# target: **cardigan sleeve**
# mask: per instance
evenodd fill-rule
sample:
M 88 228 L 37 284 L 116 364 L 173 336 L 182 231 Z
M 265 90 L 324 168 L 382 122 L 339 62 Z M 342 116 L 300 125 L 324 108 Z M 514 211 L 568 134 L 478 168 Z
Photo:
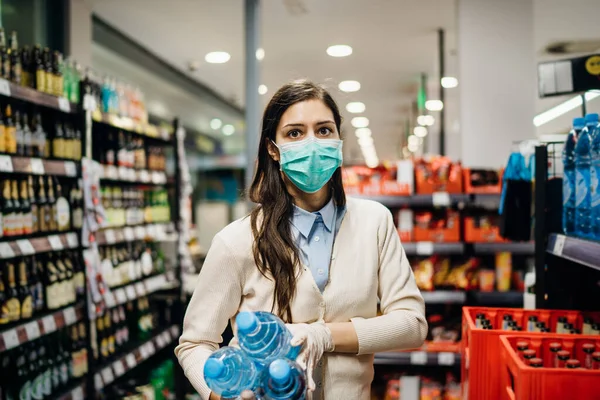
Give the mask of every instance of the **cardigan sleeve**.
M 414 348 L 421 346 L 428 332 L 423 299 L 414 279 L 413 273 L 401 244 L 391 213 L 385 208 L 383 220 L 380 224 L 378 232 L 379 252 L 378 295 L 380 302 L 380 308 L 383 315 L 371 318 L 353 318 L 352 320 L 358 339 L 359 349 L 358 354 L 370 354 L 378 352 Z
M 241 269 L 224 240 L 218 234 L 213 241 L 202 268 L 193 294 L 184 317 L 183 331 L 179 340 L 179 344 L 175 349 L 175 353 L 187 377 L 193 386 L 204 400 L 208 400 L 211 392 L 206 383 L 203 376 L 204 363 L 211 354 L 219 348 L 219 344 L 223 341 L 222 333 L 226 328 L 229 319 L 236 314 L 241 300 L 243 282 Z

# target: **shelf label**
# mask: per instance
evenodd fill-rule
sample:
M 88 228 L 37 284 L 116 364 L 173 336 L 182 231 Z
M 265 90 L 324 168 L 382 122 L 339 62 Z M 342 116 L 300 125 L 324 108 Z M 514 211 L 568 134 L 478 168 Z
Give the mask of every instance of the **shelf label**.
M 125 288 L 127 297 L 130 300 L 135 300 L 137 296 L 136 295 L 135 289 L 133 285 L 130 285 Z
M 35 254 L 35 250 L 32 245 L 30 241 L 27 239 L 21 239 L 23 240 L 19 240 L 16 242 L 23 256 L 24 255 L 30 255 Z
M 12 160 L 10 156 L 4 155 L 0 155 L 0 172 L 13 172 Z
M 102 389 L 104 385 L 101 378 L 100 373 L 99 375 L 98 373 L 94 375 L 94 385 L 96 390 L 98 391 Z
M 68 113 L 72 112 L 71 111 L 71 106 L 69 100 L 64 97 L 59 97 L 58 100 L 58 108 L 62 111 Z
M 63 244 L 59 236 L 55 235 L 52 235 L 48 237 L 48 240 L 52 249 L 56 251 L 63 250 L 64 248 Z
M 56 322 L 54 316 L 55 315 L 47 315 L 49 316 L 45 316 L 42 320 L 42 324 L 45 334 L 47 334 L 56 331 L 57 327 L 56 326 Z
M 128 368 L 132 369 L 133 368 L 137 365 L 137 362 L 134 353 L 128 353 L 126 357 L 126 362 L 128 366 Z
M 71 161 L 65 161 L 64 164 L 65 175 L 73 177 L 76 176 L 77 172 L 75 163 Z
M 556 238 L 554 246 L 553 252 L 555 255 L 562 256 L 564 246 L 566 238 L 564 235 L 556 235 Z
M 0 94 L 4 95 L 5 96 L 11 96 L 11 94 L 10 83 L 5 79 L 0 79 Z
M 111 308 L 115 306 L 116 305 L 115 298 L 112 292 L 109 291 L 105 293 L 104 298 L 106 305 L 107 308 Z
M 70 233 L 65 237 L 67 238 L 68 246 L 71 248 L 75 248 L 79 246 L 79 243 L 78 238 L 76 233 Z
M 152 355 L 156 353 L 156 349 L 154 343 L 151 341 L 146 344 L 148 349 L 147 350 L 149 355 Z
M 109 229 L 104 231 L 105 239 L 106 243 L 109 244 L 114 244 L 116 241 L 115 232 L 111 229 Z
M 122 304 L 127 302 L 127 299 L 125 291 L 123 289 L 119 289 L 114 292 L 114 293 L 117 300 L 118 304 Z
M 166 346 L 167 345 L 168 345 L 171 340 L 171 335 L 169 331 L 167 330 L 162 333 L 162 336 Z
M 4 259 L 16 257 L 13 250 L 9 243 L 3 242 L 4 243 L 0 243 L 0 257 Z
M 451 352 L 442 352 L 438 353 L 438 364 L 440 365 L 451 366 L 455 364 L 455 354 Z
M 44 166 L 42 160 L 38 158 L 31 158 L 30 161 L 31 174 L 43 175 L 45 172 Z
M 135 239 L 135 237 L 133 229 L 131 227 L 127 227 L 123 229 L 123 234 L 126 241 L 134 241 Z
M 434 192 L 432 196 L 432 202 L 435 207 L 446 207 L 450 206 L 451 202 L 450 199 L 450 195 L 446 192 Z
M 161 334 L 156 337 L 157 346 L 161 349 L 165 347 L 166 345 L 163 335 Z
M 20 343 L 17 331 L 16 329 L 10 329 L 9 331 L 5 332 L 2 334 L 6 350 L 9 350 L 18 346 L 19 346 Z
M 433 254 L 434 246 L 433 242 L 417 242 L 416 245 L 416 251 L 417 255 L 431 255 Z
M 80 386 L 76 388 L 71 392 L 71 400 L 84 400 L 84 397 L 83 388 Z
M 179 333 L 179 327 L 176 325 L 174 325 L 170 327 L 171 335 L 174 339 L 178 337 Z
M 146 291 L 143 283 L 141 282 L 137 282 L 135 285 L 135 291 L 137 294 L 137 296 L 141 297 L 145 295 L 146 293 Z
M 142 359 L 144 360 L 148 358 L 148 354 L 146 345 L 144 344 L 139 347 L 139 352 Z
M 118 360 L 113 363 L 113 367 L 115 374 L 117 377 L 121 376 L 125 374 L 125 369 L 121 360 Z
M 410 360 L 411 364 L 416 365 L 426 365 L 427 363 L 427 353 L 423 351 L 418 351 L 414 352 L 410 352 Z
M 28 323 L 25 325 L 25 329 L 29 341 L 33 340 L 37 338 L 41 335 L 38 322 L 37 321 L 33 321 Z
M 74 324 L 77 320 L 76 313 L 74 307 L 70 307 L 66 309 L 63 312 L 65 323 L 66 326 Z
M 102 378 L 104 382 L 105 385 L 107 385 L 113 382 L 114 381 L 114 377 L 112 369 L 109 367 L 105 367 L 101 372 Z

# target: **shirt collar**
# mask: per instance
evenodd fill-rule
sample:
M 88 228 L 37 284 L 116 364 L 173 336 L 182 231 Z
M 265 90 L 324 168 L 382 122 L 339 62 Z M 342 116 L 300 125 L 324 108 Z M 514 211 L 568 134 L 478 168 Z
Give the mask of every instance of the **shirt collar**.
M 332 231 L 335 221 L 335 206 L 332 197 L 329 202 L 319 211 L 312 213 L 305 210 L 295 205 L 291 224 L 306 238 L 308 238 L 317 217 L 317 213 L 320 214 L 323 220 L 324 224 L 328 231 Z

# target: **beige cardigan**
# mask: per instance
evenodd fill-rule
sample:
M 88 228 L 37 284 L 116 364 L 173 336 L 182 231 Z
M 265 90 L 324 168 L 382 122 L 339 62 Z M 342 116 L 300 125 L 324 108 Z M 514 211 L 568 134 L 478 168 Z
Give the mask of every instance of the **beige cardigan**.
M 423 299 L 417 287 L 390 212 L 387 208 L 376 202 L 349 198 L 347 202 L 347 210 L 335 239 L 331 261 L 329 281 L 323 293 L 319 291 L 309 269 L 303 268 L 298 278 L 296 295 L 291 305 L 294 323 L 308 323 L 320 320 L 327 322 L 353 322 L 359 344 L 359 354 L 326 353 L 314 374 L 317 387 L 315 397 L 327 400 L 352 399 L 369 399 L 373 372 L 373 354 L 377 352 L 417 347 L 421 345 L 427 333 Z M 185 315 L 182 335 L 175 351 L 187 377 L 203 399 L 209 399 L 210 391 L 203 378 L 203 365 L 209 355 L 218 348 L 228 321 L 232 322 L 235 331 L 235 315 L 241 311 L 271 311 L 274 283 L 260 274 L 253 259 L 250 217 L 232 223 L 216 235 L 199 276 L 197 284 Z M 383 315 L 377 316 L 378 298 Z

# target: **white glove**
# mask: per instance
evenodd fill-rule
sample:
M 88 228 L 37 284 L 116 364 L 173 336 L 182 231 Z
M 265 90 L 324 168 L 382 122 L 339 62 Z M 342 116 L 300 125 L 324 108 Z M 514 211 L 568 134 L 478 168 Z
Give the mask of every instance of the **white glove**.
M 300 323 L 298 324 L 285 324 L 292 334 L 291 346 L 303 346 L 301 351 L 297 357 L 296 361 L 306 372 L 308 384 L 309 396 L 316 388 L 313 375 L 314 368 L 325 352 L 330 352 L 334 351 L 334 345 L 331 332 L 324 322 L 317 322 L 309 324 Z

